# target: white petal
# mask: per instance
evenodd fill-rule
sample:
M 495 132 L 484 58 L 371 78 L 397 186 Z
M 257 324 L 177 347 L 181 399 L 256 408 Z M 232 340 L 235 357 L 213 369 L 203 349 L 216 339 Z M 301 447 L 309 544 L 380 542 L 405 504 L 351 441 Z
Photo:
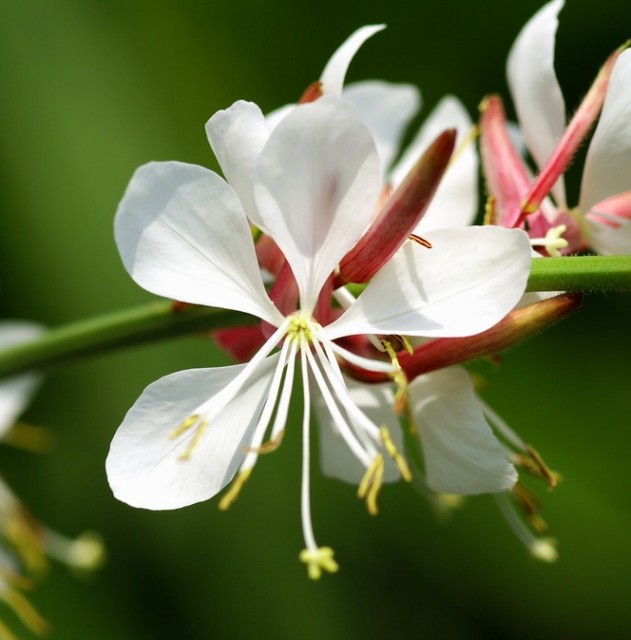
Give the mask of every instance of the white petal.
M 556 32 L 558 25 L 558 15 L 564 4 L 563 0 L 555 0 L 548 3 L 533 16 L 524 27 L 517 38 L 508 57 L 507 74 L 510 89 L 526 143 L 538 166 L 542 166 L 551 154 L 564 131 L 566 118 L 564 99 L 554 69 L 554 51 Z M 563 180 L 559 179 L 552 190 L 559 206 L 565 206 L 565 196 Z
M 414 420 L 421 441 L 428 486 L 435 492 L 469 495 L 491 492 L 498 492 L 511 488 L 517 480 L 517 475 L 513 467 L 508 461 L 501 446 L 486 421 L 476 400 L 471 382 L 467 373 L 459 368 L 449 368 L 419 377 L 412 382 L 408 390 Z
M 229 108 L 215 113 L 206 124 L 206 131 L 208 139 L 227 181 L 237 194 L 249 219 L 260 227 L 260 221 L 256 208 L 252 186 L 256 164 L 259 155 L 269 136 L 269 130 L 264 116 L 256 104 L 244 101 L 238 101 Z
M 373 135 L 378 149 L 384 173 L 389 167 L 398 153 L 403 135 L 409 123 L 420 107 L 420 93 L 416 87 L 406 84 L 394 84 L 381 81 L 366 81 L 352 84 L 344 88 L 343 97 L 357 107 Z
M 344 81 L 348 67 L 352 59 L 358 50 L 366 40 L 376 33 L 385 28 L 385 25 L 372 25 L 370 26 L 365 26 L 357 30 L 338 48 L 328 62 L 320 78 L 322 85 L 322 90 L 325 95 L 340 96 L 342 95 Z
M 38 375 L 30 373 L 3 380 L 0 384 L 0 439 L 4 436 L 29 403 L 41 379 Z M 33 339 L 42 333 L 43 327 L 34 323 L 18 321 L 2 321 L 0 325 L 0 349 L 7 349 Z
M 438 228 L 456 228 L 472 224 L 478 209 L 478 159 L 474 143 L 470 142 L 462 149 L 458 146 L 462 143 L 464 137 L 471 133 L 473 124 L 466 110 L 457 98 L 447 95 L 435 107 L 398 163 L 392 175 L 392 183 L 395 188 L 404 178 L 431 142 L 446 129 L 453 128 L 457 129 L 456 152 L 435 194 L 416 231 L 422 235 L 426 231 Z
M 631 221 L 621 221 L 620 226 L 614 227 L 604 224 L 595 223 L 593 220 L 585 219 L 586 234 L 590 246 L 601 255 L 627 255 L 631 254 Z
M 191 429 L 186 436 L 170 440 L 169 435 L 198 407 L 220 391 L 243 370 L 246 365 L 181 371 L 164 377 L 148 386 L 127 414 L 112 441 L 106 463 L 108 481 L 115 496 L 131 506 L 155 510 L 175 509 L 211 498 L 230 482 L 244 459 L 259 414 L 262 409 L 278 357 L 266 358 L 236 398 L 229 403 L 216 419 L 210 421 L 188 459 L 183 460 L 179 458 L 188 448 L 195 433 Z
M 270 112 L 265 115 L 265 119 L 266 125 L 270 133 L 274 130 L 277 126 L 297 105 L 295 104 L 288 104 L 278 108 Z
M 600 119 L 589 147 L 585 163 L 579 209 L 585 213 L 596 204 L 609 197 L 631 189 L 631 175 L 629 168 L 631 161 L 631 51 L 627 50 L 621 54 L 615 64 L 608 86 Z
M 352 453 L 338 432 L 319 392 L 314 391 L 316 413 L 318 421 L 322 471 L 326 476 L 333 477 L 348 483 L 359 484 L 367 470 Z M 394 399 L 390 385 L 365 385 L 345 378 L 351 399 L 374 424 L 387 427 L 393 442 L 399 452 L 403 453 L 403 438 L 400 426 L 392 408 Z M 384 454 L 384 482 L 393 482 L 400 479 L 400 473 L 393 460 Z
M 219 176 L 202 167 L 173 162 L 145 164 L 136 171 L 118 208 L 115 221 L 115 237 L 125 268 L 139 285 L 155 294 L 185 302 L 232 309 L 252 314 L 277 325 L 282 319 L 265 292 L 259 271 L 250 231 L 241 205 L 235 193 Z
M 491 226 L 433 231 L 423 236 L 433 244 L 430 250 L 411 242 L 406 242 L 385 267 L 380 270 L 352 306 L 338 320 L 324 328 L 330 340 L 346 335 L 365 334 L 396 334 L 431 337 L 456 337 L 470 335 L 486 330 L 503 318 L 515 305 L 523 294 L 530 269 L 531 248 L 525 232 Z
M 265 227 L 278 245 L 290 264 L 301 294 L 301 307 L 307 312 L 312 310 L 322 286 L 341 259 L 355 243 L 367 226 L 372 215 L 380 188 L 380 171 L 378 155 L 371 134 L 354 107 L 342 99 L 323 97 L 312 103 L 299 106 L 286 116 L 273 132 L 260 157 L 258 172 L 260 182 L 254 186 L 257 203 Z

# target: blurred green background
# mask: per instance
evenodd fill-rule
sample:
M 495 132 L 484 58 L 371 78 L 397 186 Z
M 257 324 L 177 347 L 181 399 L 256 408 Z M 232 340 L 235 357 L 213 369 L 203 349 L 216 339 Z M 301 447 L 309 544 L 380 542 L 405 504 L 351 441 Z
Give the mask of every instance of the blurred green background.
M 573 317 L 506 355 L 500 367 L 483 369 L 488 383 L 483 396 L 527 440 L 533 443 L 565 479 L 554 493 L 543 497 L 552 535 L 560 540 L 560 561 L 551 567 L 533 562 L 509 530 L 489 496 L 473 499 L 447 523 L 440 523 L 423 499 L 407 486 L 386 487 L 377 519 L 369 517 L 349 486 L 314 475 L 313 512 L 318 540 L 334 547 L 342 571 L 312 584 L 296 556 L 302 547 L 299 516 L 299 433 L 291 428 L 280 450 L 260 462 L 251 481 L 229 513 L 220 513 L 214 501 L 167 514 L 134 510 L 112 499 L 102 468 L 112 434 L 145 385 L 170 371 L 228 361 L 206 342 L 192 338 L 120 353 L 67 367 L 49 376 L 25 418 L 52 429 L 57 441 L 53 455 L 39 456 L 5 448 L 0 453 L 3 474 L 40 520 L 71 535 L 90 527 L 103 533 L 109 548 L 109 564 L 90 580 L 79 580 L 57 565 L 31 598 L 61 639 L 218 638 L 379 638 L 405 635 L 430 638 L 630 637 L 631 630 L 629 537 L 631 520 L 628 466 L 631 296 L 593 294 Z M 265 111 L 295 99 L 320 72 L 333 50 L 359 25 L 385 21 L 389 28 L 366 43 L 352 64 L 348 79 L 378 78 L 415 83 L 423 90 L 425 114 L 447 91 L 459 95 L 473 115 L 485 92 L 506 93 L 504 59 L 519 28 L 542 3 L 537 0 L 410 2 L 406 0 L 293 3 L 96 0 L 44 2 L 0 0 L 0 305 L 3 318 L 30 318 L 52 326 L 151 300 L 123 271 L 112 237 L 112 217 L 132 171 L 145 161 L 175 159 L 216 167 L 202 128 L 212 113 L 243 97 L 257 102 Z M 557 48 L 557 68 L 570 110 L 577 105 L 605 56 L 631 34 L 631 10 L 627 0 L 571 1 L 562 13 Z M 577 161 L 571 185 L 576 196 L 581 165 Z

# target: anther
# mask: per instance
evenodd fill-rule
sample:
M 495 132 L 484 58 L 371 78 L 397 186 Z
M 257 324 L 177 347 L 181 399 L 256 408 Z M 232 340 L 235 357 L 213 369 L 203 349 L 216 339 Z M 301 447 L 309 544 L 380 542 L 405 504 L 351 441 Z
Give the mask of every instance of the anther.
M 390 342 L 386 340 L 382 340 L 381 342 L 386 351 L 389 356 L 394 367 L 395 371 L 390 375 L 397 388 L 395 394 L 393 405 L 393 410 L 396 415 L 400 415 L 404 410 L 407 403 L 407 392 L 408 382 L 406 374 L 401 367 L 396 354 Z
M 386 451 L 395 463 L 400 472 L 403 479 L 408 482 L 412 482 L 412 475 L 403 457 L 399 452 L 392 440 L 388 428 L 385 426 L 380 426 L 380 437 Z
M 554 489 L 557 485 L 561 478 L 560 474 L 552 470 L 548 467 L 539 453 L 531 445 L 525 445 L 525 450 L 524 454 L 515 454 L 515 462 L 528 472 L 535 476 L 545 479 L 548 485 L 549 490 Z
M 548 529 L 547 524 L 539 514 L 540 507 L 535 495 L 519 482 L 511 489 L 511 494 L 521 509 L 525 518 L 533 529 L 540 534 Z
M 408 239 L 428 249 L 432 249 L 432 244 L 427 240 L 416 234 L 412 233 L 408 235 Z
M 187 448 L 178 458 L 181 460 L 188 460 L 199 442 L 204 431 L 207 425 L 207 421 L 202 420 L 199 424 Z
M 280 445 L 284 436 L 284 430 L 278 433 L 277 435 L 266 442 L 261 444 L 259 447 L 250 447 L 246 449 L 246 453 L 252 453 L 263 454 L 270 453 L 276 450 Z
M 378 509 L 376 500 L 381 487 L 384 467 L 383 455 L 377 454 L 368 468 L 362 479 L 358 488 L 357 495 L 359 499 L 365 499 L 368 512 L 372 515 L 378 515 Z
M 169 439 L 174 439 L 183 433 L 199 420 L 199 415 L 193 414 L 188 416 L 185 420 L 169 433 Z
M 241 489 L 251 474 L 252 468 L 248 468 L 240 472 L 236 477 L 227 491 L 220 500 L 218 506 L 220 510 L 224 511 L 228 509 L 238 497 Z

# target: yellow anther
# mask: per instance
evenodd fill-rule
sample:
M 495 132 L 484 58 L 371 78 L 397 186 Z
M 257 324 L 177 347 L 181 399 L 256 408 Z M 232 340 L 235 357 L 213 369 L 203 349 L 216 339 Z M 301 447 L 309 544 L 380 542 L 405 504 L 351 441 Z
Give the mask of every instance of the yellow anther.
M 22 422 L 18 422 L 12 426 L 8 432 L 2 437 L 3 443 L 34 453 L 47 453 L 53 448 L 54 440 L 54 436 L 48 428 L 29 424 Z
M 20 593 L 5 585 L 0 591 L 0 598 L 4 600 L 13 610 L 16 614 L 27 627 L 36 634 L 43 635 L 49 631 L 49 625 L 39 614 L 26 598 Z
M 489 196 L 486 201 L 485 206 L 483 224 L 486 225 L 491 225 L 495 223 L 495 210 L 496 200 L 494 196 Z
M 308 574 L 310 579 L 314 580 L 318 580 L 321 576 L 323 572 L 334 573 L 339 570 L 339 566 L 333 557 L 333 549 L 329 547 L 321 547 L 314 549 L 305 549 L 300 552 L 299 556 L 299 560 L 307 565 Z
M 195 432 L 192 437 L 188 447 L 183 453 L 179 455 L 179 460 L 188 460 L 190 457 L 194 449 L 196 448 L 207 425 L 207 421 L 202 420 L 199 424 Z
M 529 550 L 534 559 L 544 562 L 551 563 L 557 562 L 558 557 L 558 552 L 556 548 L 556 540 L 549 538 L 541 538 L 536 540 L 529 545 Z
M 391 439 L 390 434 L 386 426 L 380 426 L 380 437 L 386 451 L 395 463 L 405 481 L 411 482 L 412 478 L 412 475 L 403 457 L 399 452 Z
M 399 416 L 404 410 L 407 403 L 407 390 L 408 382 L 407 377 L 400 365 L 396 353 L 388 340 L 382 340 L 381 343 L 388 354 L 395 369 L 390 375 L 397 388 L 395 394 L 393 405 L 393 411 Z
M 547 524 L 539 514 L 540 506 L 536 496 L 521 483 L 517 482 L 511 490 L 511 494 L 518 504 L 531 527 L 536 531 L 540 533 L 547 531 Z
M 275 437 L 262 444 L 258 447 L 251 447 L 246 449 L 247 453 L 251 452 L 259 454 L 265 454 L 270 453 L 276 450 L 280 445 L 284 436 L 284 430 L 278 433 Z
M 190 414 L 185 420 L 169 433 L 169 439 L 174 439 L 186 431 L 199 420 L 199 416 L 195 414 Z
M 545 479 L 550 490 L 554 489 L 561 479 L 560 474 L 552 470 L 548 467 L 539 453 L 530 445 L 526 445 L 525 453 L 515 455 L 515 462 L 525 470 L 535 476 Z
M 368 512 L 372 515 L 378 515 L 377 498 L 378 494 L 381 488 L 384 468 L 384 462 L 382 454 L 377 454 L 364 475 L 358 488 L 357 495 L 359 499 L 365 499 Z
M 43 551 L 40 526 L 20 504 L 14 504 L 7 516 L 2 533 L 10 543 L 14 546 L 22 561 L 30 573 L 41 574 L 47 570 L 48 563 Z
M 401 335 L 395 335 L 392 337 L 395 337 L 401 344 L 403 348 L 408 354 L 413 355 L 414 351 L 412 344 L 409 341 L 405 336 Z M 389 355 L 391 354 L 388 351 Z
M 243 486 L 251 474 L 252 468 L 250 468 L 240 472 L 233 481 L 231 485 L 221 499 L 218 506 L 220 510 L 224 511 L 228 509 L 237 498 Z
M 465 500 L 464 496 L 457 494 L 435 493 L 430 493 L 430 501 L 438 519 L 443 522 L 451 518 L 454 512 L 464 506 Z

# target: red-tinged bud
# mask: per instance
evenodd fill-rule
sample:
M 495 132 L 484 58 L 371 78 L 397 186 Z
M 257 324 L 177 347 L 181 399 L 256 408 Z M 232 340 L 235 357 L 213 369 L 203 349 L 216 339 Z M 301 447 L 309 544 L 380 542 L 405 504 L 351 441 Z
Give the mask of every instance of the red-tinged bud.
M 502 102 L 499 96 L 492 95 L 484 99 L 480 106 L 480 152 L 488 189 L 494 200 L 494 219 L 490 223 L 509 228 L 518 227 L 523 198 L 530 188 L 530 180 L 524 165 L 509 136 Z
M 277 276 L 286 261 L 284 255 L 273 239 L 269 236 L 263 234 L 256 243 L 255 248 L 256 255 L 259 266 L 267 271 L 273 276 Z
M 586 216 L 587 218 L 593 220 L 598 223 L 614 228 L 618 228 L 622 222 L 631 220 L 631 191 L 626 191 L 608 198 L 593 206 L 591 211 Z
M 322 81 L 315 81 L 310 85 L 306 88 L 298 102 L 298 104 L 304 104 L 312 102 L 320 98 L 323 94 L 322 85 Z
M 234 327 L 212 331 L 211 335 L 217 345 L 229 354 L 238 362 L 248 362 L 266 341 L 261 330 L 260 326 L 254 325 L 248 326 Z
M 287 316 L 297 309 L 299 292 L 297 284 L 289 263 L 285 262 L 279 272 L 269 292 L 269 296 L 283 316 Z M 261 328 L 263 334 L 267 339 L 271 336 L 277 328 L 262 320 Z
M 525 216 L 536 211 L 559 177 L 564 172 L 579 146 L 586 136 L 600 113 L 605 97 L 609 79 L 618 56 L 630 45 L 628 41 L 610 56 L 600 70 L 594 82 L 566 129 L 563 135 L 533 183 L 522 205 L 521 223 Z
M 401 351 L 396 354 L 400 366 L 410 381 L 420 375 L 477 358 L 493 355 L 526 339 L 560 320 L 580 306 L 582 295 L 578 293 L 567 293 L 514 310 L 495 326 L 482 333 L 462 338 L 442 338 L 431 340 L 414 348 L 413 352 Z M 346 365 L 345 371 L 352 377 L 363 382 L 372 383 L 384 382 L 388 380 L 386 375 L 367 371 Z
M 455 146 L 456 129 L 449 129 L 440 134 L 423 154 L 397 189 L 392 193 L 367 231 L 340 263 L 340 273 L 335 285 L 339 286 L 347 282 L 366 283 L 385 264 L 400 247 L 419 223 L 433 196 L 448 165 Z

